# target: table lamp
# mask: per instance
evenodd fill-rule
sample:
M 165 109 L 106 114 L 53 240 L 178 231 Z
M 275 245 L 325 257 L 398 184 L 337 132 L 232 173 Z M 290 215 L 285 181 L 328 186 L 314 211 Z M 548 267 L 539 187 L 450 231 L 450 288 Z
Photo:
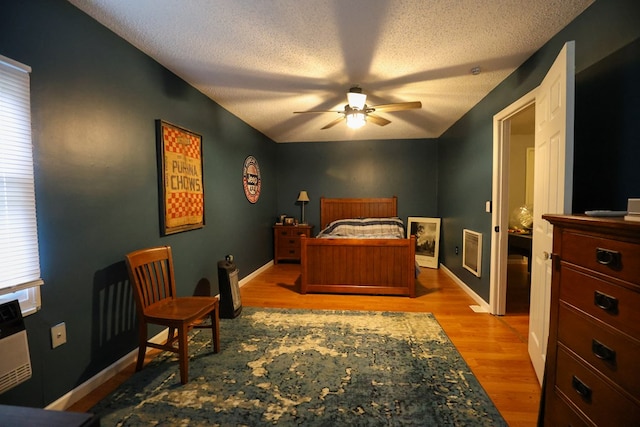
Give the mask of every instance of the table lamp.
M 301 203 L 302 209 L 301 224 L 306 224 L 305 219 L 304 213 L 304 209 L 305 203 L 309 202 L 310 200 L 308 196 L 307 191 L 303 190 L 299 193 L 297 201 Z

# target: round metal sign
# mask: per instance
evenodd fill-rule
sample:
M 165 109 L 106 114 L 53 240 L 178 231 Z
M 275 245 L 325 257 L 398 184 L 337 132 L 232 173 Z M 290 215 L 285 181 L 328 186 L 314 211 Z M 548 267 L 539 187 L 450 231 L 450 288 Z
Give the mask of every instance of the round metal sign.
M 244 160 L 243 171 L 243 186 L 246 198 L 251 203 L 256 203 L 260 195 L 261 187 L 261 178 L 260 171 L 257 159 L 253 156 L 249 156 Z

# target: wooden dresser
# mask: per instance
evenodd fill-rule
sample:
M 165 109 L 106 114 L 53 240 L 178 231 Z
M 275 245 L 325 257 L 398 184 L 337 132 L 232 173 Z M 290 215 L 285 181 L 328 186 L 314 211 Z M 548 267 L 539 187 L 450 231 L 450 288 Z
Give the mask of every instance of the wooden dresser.
M 577 215 L 573 216 L 543 215 L 553 226 L 553 263 L 549 338 L 545 371 L 545 381 L 541 418 L 546 426 L 640 426 L 640 222 L 626 221 L 620 218 L 595 218 Z
M 273 225 L 274 235 L 274 263 L 277 264 L 280 260 L 296 261 L 300 261 L 300 235 L 304 235 L 308 237 L 312 237 L 313 226 L 307 224 L 303 225 L 295 225 L 291 226 L 285 225 Z

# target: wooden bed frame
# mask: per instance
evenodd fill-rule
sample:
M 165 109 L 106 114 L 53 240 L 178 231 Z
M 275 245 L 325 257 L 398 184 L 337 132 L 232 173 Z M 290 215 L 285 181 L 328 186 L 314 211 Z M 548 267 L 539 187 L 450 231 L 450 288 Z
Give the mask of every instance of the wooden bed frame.
M 415 235 L 407 239 L 343 239 L 307 238 L 301 235 L 301 293 L 334 293 L 399 295 L 415 297 Z M 338 219 L 370 217 L 397 217 L 397 197 L 388 198 L 372 198 L 364 199 L 358 198 L 336 199 L 320 198 L 322 230 L 331 222 Z

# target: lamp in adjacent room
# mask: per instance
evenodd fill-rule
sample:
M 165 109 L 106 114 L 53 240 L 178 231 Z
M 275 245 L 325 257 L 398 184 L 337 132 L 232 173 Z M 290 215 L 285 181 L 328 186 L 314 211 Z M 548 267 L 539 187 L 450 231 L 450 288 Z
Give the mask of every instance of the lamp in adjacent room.
M 297 201 L 301 203 L 302 209 L 301 224 L 306 224 L 305 220 L 304 209 L 305 203 L 309 202 L 310 200 L 308 196 L 307 191 L 303 190 L 299 193 Z

